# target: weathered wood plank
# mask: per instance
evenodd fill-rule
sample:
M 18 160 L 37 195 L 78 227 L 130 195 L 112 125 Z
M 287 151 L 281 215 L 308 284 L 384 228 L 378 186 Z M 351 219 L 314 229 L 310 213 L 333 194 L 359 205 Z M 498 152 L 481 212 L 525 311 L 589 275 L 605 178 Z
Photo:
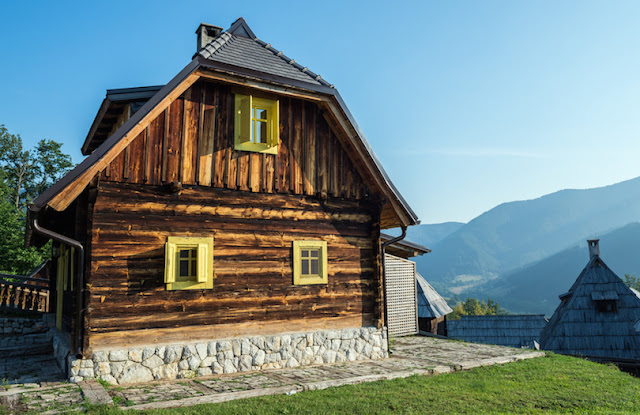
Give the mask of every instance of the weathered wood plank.
M 315 117 L 316 113 L 315 109 L 315 105 L 309 103 L 305 103 L 305 124 L 304 132 L 305 138 L 304 159 L 305 161 L 304 166 L 305 170 L 304 177 L 304 192 L 308 195 L 314 195 L 316 191 L 316 121 Z
M 200 83 L 196 83 L 185 93 L 184 110 L 184 124 L 183 129 L 184 133 L 182 146 L 183 152 L 181 159 L 182 165 L 182 184 L 196 184 L 196 172 L 199 124 L 200 102 L 202 96 Z
M 199 143 L 198 158 L 199 156 L 198 169 L 198 184 L 202 186 L 212 186 L 212 174 L 214 169 L 213 162 L 214 144 L 216 132 L 216 119 L 215 90 L 208 88 L 203 88 L 203 98 L 201 116 L 200 135 L 201 139 Z
M 169 118 L 166 155 L 167 159 L 166 174 L 166 182 L 171 183 L 180 181 L 180 163 L 183 122 L 183 103 L 184 99 L 180 97 L 171 104 L 169 110 Z
M 295 194 L 303 194 L 303 169 L 302 167 L 304 159 L 303 148 L 303 117 L 304 107 L 302 102 L 296 100 L 292 100 L 291 115 L 291 124 L 292 128 L 291 135 L 291 152 L 289 156 L 290 158 L 291 176 L 291 191 Z

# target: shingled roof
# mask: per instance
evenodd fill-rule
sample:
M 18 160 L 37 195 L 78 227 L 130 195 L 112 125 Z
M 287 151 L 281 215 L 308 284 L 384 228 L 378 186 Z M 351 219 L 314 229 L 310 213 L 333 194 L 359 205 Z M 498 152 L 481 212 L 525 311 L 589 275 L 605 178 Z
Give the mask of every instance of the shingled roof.
M 46 207 L 59 211 L 66 209 L 94 178 L 102 170 L 142 131 L 143 127 L 200 78 L 216 80 L 315 101 L 325 109 L 328 116 L 340 133 L 338 137 L 348 145 L 362 177 L 370 181 L 370 188 L 379 190 L 381 198 L 384 202 L 381 218 L 381 228 L 408 226 L 419 223 L 417 216 L 393 184 L 377 158 L 337 90 L 319 76 L 297 63 L 255 36 L 244 20 L 240 18 L 226 31 L 221 33 L 199 51 L 187 66 L 148 101 L 81 163 L 58 182 L 40 195 L 28 209 L 35 214 Z
M 239 66 L 279 76 L 313 84 L 334 87 L 319 76 L 287 56 L 282 52 L 276 49 L 269 44 L 257 38 L 244 19 L 240 18 L 226 31 L 221 34 L 196 54 L 208 60 Z
M 604 360 L 629 359 L 636 360 L 640 359 L 640 334 L 635 330 L 634 326 L 640 317 L 640 299 L 636 292 L 628 287 L 604 262 L 596 253 L 591 258 L 568 292 L 559 296 L 562 300 L 540 338 L 542 348 L 565 354 L 584 356 Z M 614 309 L 606 311 L 598 310 L 598 302 L 613 302 Z
M 417 287 L 418 313 L 418 318 L 438 318 L 447 315 L 453 311 L 443 297 L 416 271 Z
M 492 344 L 514 347 L 534 347 L 534 341 L 538 341 L 542 330 L 547 325 L 547 321 L 543 315 L 488 315 L 486 316 L 463 316 L 458 320 L 451 320 L 447 321 L 447 332 L 449 337 L 477 343 Z

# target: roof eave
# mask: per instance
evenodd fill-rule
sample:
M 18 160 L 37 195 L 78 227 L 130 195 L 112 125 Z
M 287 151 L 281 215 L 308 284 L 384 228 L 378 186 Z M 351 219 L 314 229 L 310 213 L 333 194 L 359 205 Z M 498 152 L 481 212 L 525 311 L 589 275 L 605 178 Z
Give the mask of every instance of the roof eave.
M 105 115 L 109 108 L 111 101 L 106 97 L 105 97 L 93 122 L 89 131 L 81 148 L 82 155 L 88 155 L 89 153 L 88 149 L 95 134 Z
M 199 66 L 198 62 L 194 59 L 168 83 L 148 101 L 130 118 L 119 128 L 103 143 L 84 160 L 57 182 L 42 193 L 29 205 L 29 209 L 33 212 L 38 212 L 43 208 L 48 205 L 57 210 L 64 210 L 65 206 L 51 206 L 52 201 L 55 198 L 78 178 L 89 171 L 91 167 L 104 157 L 111 149 L 143 119 L 180 84 L 188 78 Z M 74 193 L 80 194 L 84 188 L 80 189 L 75 189 Z

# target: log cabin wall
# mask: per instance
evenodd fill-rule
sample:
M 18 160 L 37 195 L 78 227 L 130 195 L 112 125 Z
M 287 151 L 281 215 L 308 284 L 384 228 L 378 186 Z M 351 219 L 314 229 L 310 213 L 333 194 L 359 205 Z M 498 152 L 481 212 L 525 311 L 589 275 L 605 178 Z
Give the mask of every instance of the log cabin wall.
M 160 329 L 216 325 L 206 334 L 212 337 L 274 331 L 287 332 L 302 331 L 311 327 L 355 327 L 373 324 L 379 293 L 376 259 L 379 255 L 379 207 L 372 211 L 371 202 L 330 198 L 325 201 L 310 196 L 261 193 L 195 186 L 189 186 L 178 193 L 170 193 L 167 187 L 108 182 L 101 182 L 92 213 L 90 272 L 89 279 L 90 292 L 86 332 L 91 348 L 126 344 L 121 333 L 144 329 Z M 214 287 L 210 290 L 166 291 L 164 282 L 164 245 L 169 235 L 184 236 L 214 236 Z M 328 285 L 293 285 L 292 266 L 292 241 L 320 238 L 328 242 Z M 170 334 L 155 337 L 146 330 L 140 340 L 169 342 Z M 216 327 L 233 327 L 232 332 L 219 332 Z M 179 173 L 171 168 L 166 172 L 170 176 Z
M 234 150 L 234 93 L 253 93 L 247 90 L 233 90 L 226 85 L 200 80 L 178 98 L 141 133 L 101 174 L 101 180 L 152 185 L 177 182 L 188 185 L 196 185 L 255 192 L 312 195 L 320 194 L 351 199 L 363 199 L 370 192 L 324 116 L 321 109 L 314 103 L 286 97 L 264 96 L 280 100 L 280 138 L 277 155 L 273 155 Z

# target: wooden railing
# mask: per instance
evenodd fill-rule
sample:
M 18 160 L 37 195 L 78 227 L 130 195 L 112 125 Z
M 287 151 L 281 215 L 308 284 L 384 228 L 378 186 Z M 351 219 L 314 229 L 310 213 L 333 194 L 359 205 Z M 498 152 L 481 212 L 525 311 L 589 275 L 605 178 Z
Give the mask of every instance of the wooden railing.
M 0 274 L 0 309 L 18 311 L 45 312 L 49 312 L 50 287 L 50 283 L 47 279 L 4 274 Z

